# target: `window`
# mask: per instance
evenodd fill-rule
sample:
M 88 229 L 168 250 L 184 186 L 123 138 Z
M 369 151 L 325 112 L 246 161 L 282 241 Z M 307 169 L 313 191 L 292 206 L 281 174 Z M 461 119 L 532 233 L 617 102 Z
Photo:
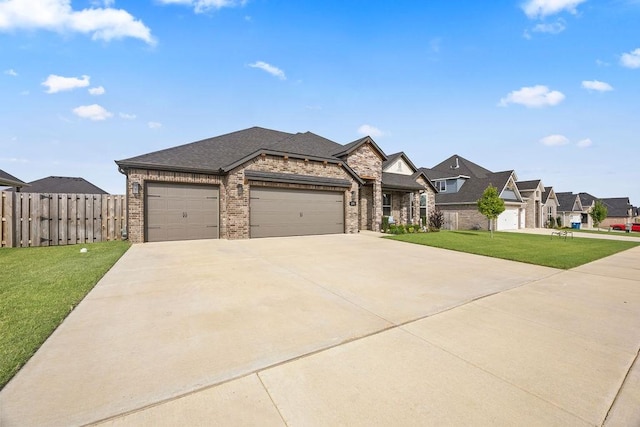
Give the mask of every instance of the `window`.
M 436 181 L 436 188 L 438 191 L 439 192 L 446 192 L 446 181 Z
M 391 210 L 392 198 L 391 194 L 385 193 L 383 193 L 383 199 L 382 204 L 383 212 L 383 216 L 391 216 Z
M 425 219 L 428 215 L 427 214 L 427 195 L 428 194 L 424 193 L 420 195 L 420 217 Z

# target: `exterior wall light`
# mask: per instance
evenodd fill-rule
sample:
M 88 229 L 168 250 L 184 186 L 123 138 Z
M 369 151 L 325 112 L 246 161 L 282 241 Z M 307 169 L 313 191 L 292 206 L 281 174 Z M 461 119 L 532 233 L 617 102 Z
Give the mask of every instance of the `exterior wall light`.
M 140 183 L 138 182 L 133 182 L 132 185 L 132 193 L 136 196 L 138 196 L 140 192 Z

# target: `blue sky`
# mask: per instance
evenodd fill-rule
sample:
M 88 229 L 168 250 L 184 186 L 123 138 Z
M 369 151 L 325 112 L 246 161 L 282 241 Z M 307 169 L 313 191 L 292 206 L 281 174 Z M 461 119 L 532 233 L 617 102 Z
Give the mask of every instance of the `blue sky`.
M 408 1 L 163 0 L 127 2 L 122 1 L 0 0 L 0 168 L 27 182 L 48 176 L 81 176 L 112 193 L 124 193 L 125 177 L 117 172 L 117 160 L 258 125 L 287 132 L 310 131 L 344 144 L 368 134 L 389 154 L 403 150 L 417 166 L 431 167 L 455 153 L 494 171 L 514 169 L 520 180 L 540 179 L 557 191 L 588 192 L 598 197 L 630 197 L 633 204 L 640 205 L 640 136 L 640 0 L 543 0 L 478 2 Z

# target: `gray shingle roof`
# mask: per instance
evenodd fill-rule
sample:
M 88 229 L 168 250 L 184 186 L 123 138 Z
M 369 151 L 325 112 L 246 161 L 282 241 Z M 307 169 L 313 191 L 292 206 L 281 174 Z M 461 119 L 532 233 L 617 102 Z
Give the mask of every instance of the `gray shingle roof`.
M 12 175 L 2 170 L 0 170 L 0 186 L 12 186 L 16 187 L 27 186 L 29 185 Z
M 456 177 L 461 175 L 479 178 L 485 178 L 493 172 L 480 166 L 458 155 L 454 155 L 449 158 L 429 169 L 428 170 L 432 173 L 427 173 L 430 178 L 434 179 L 450 177 Z
M 579 192 L 578 195 L 582 204 L 583 208 L 585 208 L 592 205 L 598 198 L 588 193 L 584 192 Z
M 345 145 L 337 152 L 333 153 L 334 156 L 341 158 L 345 156 L 358 149 L 362 145 L 366 143 L 370 144 L 377 150 L 381 157 L 383 161 L 387 159 L 386 155 L 383 151 L 375 142 L 370 136 L 366 136 Z
M 503 190 L 513 173 L 513 171 L 503 171 L 494 173 L 490 172 L 481 178 L 476 177 L 469 179 L 465 182 L 457 193 L 440 193 L 436 194 L 436 204 L 463 204 L 476 203 L 488 186 L 492 185 L 497 188 L 500 193 Z
M 50 176 L 29 183 L 28 192 L 39 193 L 52 193 L 75 194 L 108 194 L 107 192 L 84 179 L 80 177 L 66 177 Z M 14 189 L 9 190 L 13 191 Z
M 262 149 L 271 149 L 280 142 L 280 147 L 287 145 L 282 141 L 292 138 L 293 134 L 256 127 L 247 129 L 170 148 L 122 160 L 115 162 L 122 167 L 136 167 L 191 171 L 210 173 L 223 173 L 224 168 Z
M 541 180 L 530 180 L 528 181 L 520 181 L 516 182 L 517 188 L 521 191 L 529 191 L 536 190 L 540 184 Z
M 629 216 L 629 210 L 632 209 L 632 205 L 631 205 L 628 197 L 622 197 L 618 198 L 605 198 L 601 200 L 607 208 L 607 217 L 617 217 L 621 218 Z
M 393 173 L 388 173 L 382 172 L 382 184 L 383 188 L 413 191 L 422 190 L 425 188 L 417 182 L 416 183 L 417 176 L 397 174 Z
M 555 192 L 556 196 L 558 200 L 559 205 L 557 209 L 560 212 L 574 212 L 574 206 L 579 199 L 577 195 L 570 192 Z

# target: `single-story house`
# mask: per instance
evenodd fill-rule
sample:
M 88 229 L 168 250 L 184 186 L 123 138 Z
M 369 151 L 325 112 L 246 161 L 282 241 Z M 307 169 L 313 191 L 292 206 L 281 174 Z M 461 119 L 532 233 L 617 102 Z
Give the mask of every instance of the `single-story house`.
M 420 168 L 429 177 L 437 190 L 435 206 L 446 215 L 453 214 L 457 216 L 457 229 L 488 229 L 489 225 L 488 220 L 478 211 L 477 200 L 481 198 L 486 188 L 491 185 L 497 188 L 500 196 L 505 201 L 505 210 L 496 220 L 496 230 L 507 230 L 525 228 L 525 211 L 526 203 L 516 185 L 517 177 L 514 171 L 493 172 L 457 155 L 454 155 L 431 168 Z
M 48 177 L 33 181 L 28 183 L 28 192 L 35 193 L 51 193 L 74 194 L 108 194 L 107 192 L 81 177 L 70 177 L 50 176 Z M 8 191 L 19 191 L 20 186 L 15 186 Z
M 557 222 L 559 226 L 570 227 L 575 223 L 582 223 L 583 213 L 587 211 L 584 209 L 579 195 L 571 192 L 558 192 L 556 194 L 559 205 L 557 209 L 558 215 Z
M 603 203 L 607 208 L 607 216 L 604 221 L 600 225 L 600 227 L 608 227 L 613 224 L 622 224 L 631 223 L 633 220 L 633 208 L 628 197 L 619 197 L 615 198 L 605 198 L 601 199 Z
M 14 188 L 16 191 L 20 191 L 22 187 L 27 187 L 30 185 L 10 174 L 0 169 L 0 187 L 5 187 L 5 186 Z
M 339 233 L 355 233 L 361 230 L 380 230 L 383 213 L 393 216 L 398 223 L 419 223 L 421 208 L 433 209 L 435 190 L 426 177 L 418 171 L 404 154 L 387 156 L 369 136 L 343 145 L 309 132 L 296 134 L 256 127 L 247 129 L 118 161 L 118 169 L 127 177 L 128 235 L 131 242 L 225 238 L 229 239 Z

